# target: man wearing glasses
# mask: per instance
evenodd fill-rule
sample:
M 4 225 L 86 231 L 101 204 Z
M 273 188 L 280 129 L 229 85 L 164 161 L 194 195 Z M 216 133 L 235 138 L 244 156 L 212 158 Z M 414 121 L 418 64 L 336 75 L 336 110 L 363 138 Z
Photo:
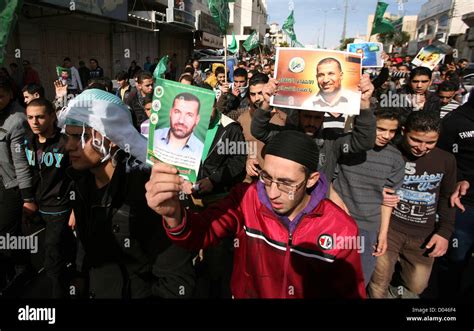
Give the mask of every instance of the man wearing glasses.
M 262 153 L 264 157 L 264 167 L 255 183 L 237 185 L 227 198 L 199 213 L 185 210 L 178 197 L 184 180 L 178 176 L 177 168 L 161 163 L 154 164 L 150 180 L 146 185 L 148 205 L 157 213 L 163 216 L 163 223 L 168 235 L 176 244 L 189 249 L 205 248 L 216 244 L 224 237 L 234 236 L 234 263 L 231 284 L 232 295 L 236 298 L 365 298 L 365 292 L 359 252 L 345 243 L 357 236 L 357 226 L 352 218 L 326 199 L 327 183 L 317 170 L 319 155 L 317 144 L 302 132 L 288 130 L 280 133 L 270 140 Z

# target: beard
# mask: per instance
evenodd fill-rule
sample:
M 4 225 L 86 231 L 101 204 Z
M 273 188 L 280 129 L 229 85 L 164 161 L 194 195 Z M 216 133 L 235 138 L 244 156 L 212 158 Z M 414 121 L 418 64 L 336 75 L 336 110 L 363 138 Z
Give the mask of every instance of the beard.
M 189 137 L 192 134 L 193 130 L 187 130 L 187 128 L 185 126 L 181 125 L 174 125 L 170 128 L 172 133 L 175 137 L 176 137 L 181 139 Z

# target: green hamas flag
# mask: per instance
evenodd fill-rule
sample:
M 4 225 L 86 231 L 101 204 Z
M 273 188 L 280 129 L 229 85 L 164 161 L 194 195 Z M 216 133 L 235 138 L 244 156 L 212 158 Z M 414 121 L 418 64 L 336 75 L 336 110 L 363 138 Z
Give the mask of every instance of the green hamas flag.
M 153 73 L 153 76 L 155 79 L 160 78 L 164 78 L 165 74 L 166 73 L 169 59 L 168 55 L 162 57 L 156 67 Z
M 235 1 L 233 0 L 208 0 L 208 4 L 211 15 L 218 26 L 220 31 L 223 35 L 227 34 L 227 29 L 229 24 L 230 12 L 228 3 Z
M 231 45 L 228 46 L 228 50 L 233 53 L 236 53 L 238 49 L 237 41 L 236 40 L 235 35 L 236 34 L 232 33 L 233 38 L 232 39 Z
M 373 26 L 372 28 L 371 35 L 382 33 L 393 32 L 395 29 L 393 23 L 389 20 L 384 18 L 384 14 L 388 5 L 388 4 L 383 2 L 379 2 L 377 3 L 376 12 L 374 18 Z
M 243 46 L 246 50 L 248 52 L 255 48 L 259 46 L 259 40 L 258 36 L 255 31 L 244 41 Z
M 304 47 L 297 39 L 294 29 L 295 20 L 294 17 L 294 11 L 292 10 L 290 14 L 283 24 L 282 30 L 290 37 L 291 41 L 291 47 L 296 47 L 294 46 L 300 47 Z
M 1 65 L 4 61 L 8 39 L 11 30 L 15 23 L 17 16 L 16 11 L 20 9 L 22 4 L 22 0 L 0 0 L 0 63 Z

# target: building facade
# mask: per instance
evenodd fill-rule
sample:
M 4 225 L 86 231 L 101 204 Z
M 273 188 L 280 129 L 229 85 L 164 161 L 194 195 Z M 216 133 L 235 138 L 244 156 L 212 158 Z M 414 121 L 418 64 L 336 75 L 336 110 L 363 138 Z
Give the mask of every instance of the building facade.
M 269 27 L 267 23 L 268 17 L 266 0 L 235 0 L 235 2 L 229 4 L 230 8 L 230 22 L 227 35 L 228 43 L 229 45 L 233 34 L 234 33 L 238 42 L 240 51 L 242 49 L 242 43 L 251 35 L 253 31 L 256 31 L 259 37 L 260 42 L 264 42 L 265 35 Z
M 417 26 L 417 35 L 418 49 L 436 40 L 438 40 L 449 45 L 457 50 L 458 57 L 467 57 L 469 51 L 464 35 L 469 27 L 462 19 L 463 15 L 474 11 L 474 1 L 470 0 L 431 0 L 422 5 L 419 15 Z

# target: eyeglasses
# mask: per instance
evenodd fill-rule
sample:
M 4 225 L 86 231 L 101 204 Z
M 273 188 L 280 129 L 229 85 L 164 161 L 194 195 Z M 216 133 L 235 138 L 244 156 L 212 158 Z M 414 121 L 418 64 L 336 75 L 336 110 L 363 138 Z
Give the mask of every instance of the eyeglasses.
M 259 176 L 259 180 L 263 183 L 265 187 L 271 187 L 272 183 L 276 184 L 278 190 L 285 193 L 289 193 L 298 191 L 306 182 L 306 179 L 301 182 L 302 183 L 296 184 L 289 184 L 277 181 L 275 181 L 263 172 L 260 172 Z

